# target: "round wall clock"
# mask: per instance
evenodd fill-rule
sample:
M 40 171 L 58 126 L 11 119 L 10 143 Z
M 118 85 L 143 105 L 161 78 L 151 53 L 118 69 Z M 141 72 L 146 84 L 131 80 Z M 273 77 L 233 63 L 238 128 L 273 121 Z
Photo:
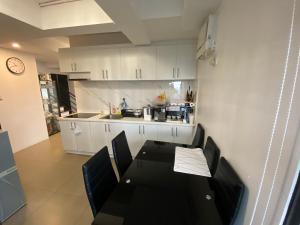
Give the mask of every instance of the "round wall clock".
M 25 70 L 25 66 L 23 62 L 23 61 L 18 58 L 14 57 L 11 57 L 7 59 L 6 64 L 8 70 L 14 74 L 19 75 L 21 75 Z

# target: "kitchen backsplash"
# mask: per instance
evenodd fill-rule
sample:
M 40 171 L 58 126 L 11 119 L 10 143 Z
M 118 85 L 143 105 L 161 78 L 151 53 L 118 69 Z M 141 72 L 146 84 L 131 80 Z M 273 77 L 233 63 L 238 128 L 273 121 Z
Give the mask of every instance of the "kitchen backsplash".
M 75 96 L 76 96 L 77 110 L 79 112 L 98 112 L 102 111 L 106 113 L 108 110 L 109 101 L 114 107 L 119 107 L 123 97 L 125 98 L 130 108 L 142 108 L 142 107 L 153 103 L 158 95 L 165 92 L 169 102 L 183 102 L 187 91 L 190 86 L 194 93 L 196 89 L 197 81 L 192 80 L 186 81 L 107 81 L 103 82 L 81 81 L 73 81 Z

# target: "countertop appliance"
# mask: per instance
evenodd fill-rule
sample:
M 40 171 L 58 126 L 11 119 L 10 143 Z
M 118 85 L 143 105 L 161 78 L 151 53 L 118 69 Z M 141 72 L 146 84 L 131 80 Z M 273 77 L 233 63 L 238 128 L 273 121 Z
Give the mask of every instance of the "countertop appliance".
M 181 121 L 185 123 L 189 123 L 190 121 L 190 116 L 192 115 L 193 111 L 194 104 L 192 103 L 180 103 L 178 104 L 171 104 L 166 107 L 166 113 L 168 122 L 169 121 Z
M 153 106 L 152 108 L 149 104 L 149 106 L 143 108 L 143 110 L 144 120 L 149 121 L 151 121 L 153 117 Z
M 154 121 L 161 122 L 165 122 L 166 120 L 166 106 L 164 105 L 158 105 L 153 108 L 154 114 Z
M 182 120 L 184 116 L 185 106 L 175 105 L 168 105 L 166 108 L 167 120 L 178 121 Z
M 100 113 L 75 113 L 77 114 L 73 114 L 66 117 L 64 118 L 90 118 L 98 115 Z
M 0 191 L 0 224 L 13 214 L 19 209 L 25 205 L 25 198 L 15 163 L 11 146 L 9 139 L 8 132 L 0 132 Z
M 142 117 L 143 113 L 143 110 L 141 109 L 122 109 L 121 112 L 122 116 L 125 117 Z

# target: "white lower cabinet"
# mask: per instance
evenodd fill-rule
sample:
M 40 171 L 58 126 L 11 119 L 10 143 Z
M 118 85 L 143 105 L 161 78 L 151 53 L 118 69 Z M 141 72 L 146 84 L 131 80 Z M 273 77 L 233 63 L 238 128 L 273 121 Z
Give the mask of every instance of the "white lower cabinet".
M 124 124 L 123 126 L 128 142 L 128 144 L 130 148 L 132 156 L 136 156 L 139 151 L 147 139 L 148 140 L 157 140 L 157 125 L 137 124 Z
M 85 122 L 79 121 L 81 122 L 74 122 L 75 126 L 75 138 L 78 152 L 88 153 L 92 152 L 92 146 L 90 128 L 90 122 Z
M 88 122 L 76 121 L 60 121 L 61 135 L 63 144 L 66 151 L 78 153 L 91 153 L 92 151 L 92 144 L 91 140 L 90 123 Z
M 161 128 L 160 127 L 159 125 L 145 124 L 144 125 L 140 125 L 141 127 L 141 133 L 143 137 L 143 142 L 147 140 L 157 140 L 157 130 Z
M 95 153 L 102 149 L 105 146 L 107 146 L 109 151 L 110 156 L 113 156 L 112 146 L 111 142 L 123 129 L 123 127 L 121 123 L 115 123 L 95 122 L 91 122 L 91 138 L 93 145 L 92 150 L 93 148 L 93 153 Z
M 133 157 L 136 156 L 136 155 L 143 144 L 143 139 L 141 135 L 141 125 L 137 124 L 123 124 L 125 133 L 127 138 L 128 143 L 131 153 Z
M 93 153 L 95 153 L 102 149 L 103 147 L 107 145 L 107 144 L 106 123 L 98 122 L 91 122 L 90 124 L 91 132 L 92 150 Z
M 111 142 L 118 134 L 124 130 L 123 128 L 123 124 L 121 123 L 106 123 L 106 132 L 107 144 L 109 151 L 110 155 L 113 156 L 112 146 Z
M 175 126 L 174 129 L 174 141 L 172 142 L 177 143 L 186 144 L 190 144 L 192 143 L 193 135 L 193 127 L 187 126 Z
M 107 146 L 111 157 L 113 154 L 111 142 L 120 132 L 124 130 L 128 141 L 132 156 L 135 157 L 147 139 L 148 140 L 170 142 L 186 144 L 191 144 L 193 136 L 193 126 L 182 126 L 155 124 L 120 123 L 116 122 L 109 123 L 101 121 L 94 122 L 76 121 L 71 121 L 63 120 L 59 121 L 61 129 L 61 136 L 65 151 L 80 154 L 94 154 L 100 150 L 105 146 Z
M 60 128 L 61 132 L 60 132 L 64 148 L 67 151 L 76 151 L 76 143 L 74 131 L 74 127 L 73 123 L 75 122 L 65 121 L 59 121 Z
M 193 136 L 193 127 L 189 126 L 173 126 L 168 125 L 164 126 L 159 126 L 159 129 L 157 129 L 157 140 L 166 142 L 170 142 L 184 144 L 191 144 L 191 143 Z

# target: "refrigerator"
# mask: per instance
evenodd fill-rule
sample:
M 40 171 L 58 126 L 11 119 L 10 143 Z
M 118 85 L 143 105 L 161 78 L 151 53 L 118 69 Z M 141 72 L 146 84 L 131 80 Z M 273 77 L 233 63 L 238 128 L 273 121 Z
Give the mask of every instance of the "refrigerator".
M 41 93 L 47 126 L 49 136 L 54 134 L 60 131 L 59 124 L 56 118 L 68 115 L 72 111 L 71 107 L 70 96 L 69 92 L 68 79 L 66 75 L 50 74 L 39 74 L 40 85 Z
M 0 130 L 0 224 L 12 215 L 19 209 L 25 205 L 25 198 L 23 190 L 15 163 L 11 146 L 9 139 L 8 133 Z

